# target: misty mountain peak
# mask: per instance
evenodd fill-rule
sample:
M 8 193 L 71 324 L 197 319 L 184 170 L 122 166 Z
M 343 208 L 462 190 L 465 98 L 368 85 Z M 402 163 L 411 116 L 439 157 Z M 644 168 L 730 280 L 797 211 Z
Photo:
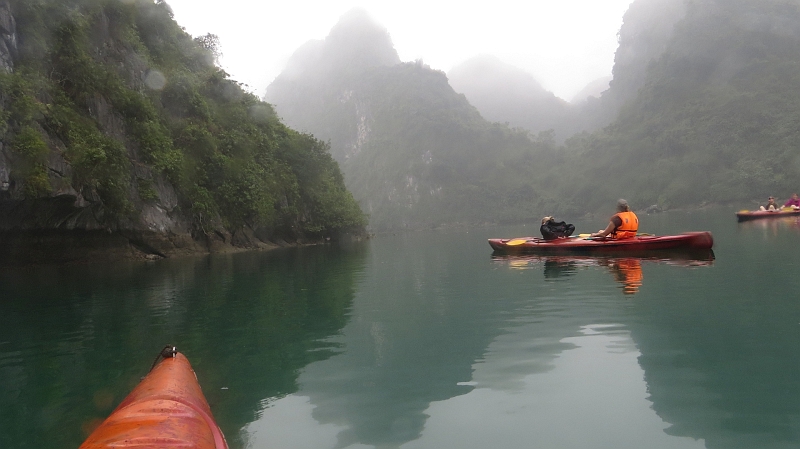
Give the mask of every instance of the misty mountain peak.
M 292 55 L 282 76 L 290 79 L 328 72 L 341 73 L 355 73 L 370 67 L 397 65 L 400 61 L 387 29 L 379 24 L 362 8 L 354 8 L 342 16 L 324 40 L 312 40 L 303 45 Z
M 507 63 L 492 55 L 481 55 L 472 58 L 452 68 L 448 73 L 449 82 L 455 91 L 463 93 L 470 103 L 478 109 L 483 117 L 491 121 L 504 122 L 536 132 L 556 127 L 569 111 L 569 104 L 543 88 L 533 75 L 520 68 Z
M 354 8 L 342 16 L 339 21 L 331 30 L 325 41 L 325 51 L 327 56 L 336 58 L 341 62 L 363 68 L 374 66 L 387 66 L 397 64 L 400 60 L 387 29 L 379 24 L 364 10 L 360 8 Z
M 543 95 L 547 92 L 531 74 L 515 66 L 504 62 L 492 55 L 480 55 L 469 59 L 453 67 L 448 73 L 448 77 L 453 88 L 457 91 L 467 93 L 463 90 L 490 90 L 494 91 L 501 86 L 505 86 L 516 93 L 523 92 Z

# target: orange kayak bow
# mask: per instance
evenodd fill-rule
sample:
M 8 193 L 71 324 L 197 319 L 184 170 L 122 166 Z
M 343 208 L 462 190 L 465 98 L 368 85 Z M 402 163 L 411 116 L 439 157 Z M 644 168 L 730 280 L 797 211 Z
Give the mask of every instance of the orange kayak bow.
M 81 445 L 80 449 L 172 448 L 191 449 L 228 449 L 227 442 L 216 423 L 188 359 L 173 348 L 166 348 L 162 353 L 163 358 L 110 415 Z

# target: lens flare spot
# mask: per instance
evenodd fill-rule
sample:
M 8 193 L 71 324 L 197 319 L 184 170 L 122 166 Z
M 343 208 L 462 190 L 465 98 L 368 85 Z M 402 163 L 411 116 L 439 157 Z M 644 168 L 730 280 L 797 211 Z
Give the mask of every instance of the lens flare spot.
M 148 88 L 159 91 L 163 89 L 166 84 L 166 78 L 160 71 L 156 70 L 151 70 L 147 72 L 144 81 L 145 84 Z

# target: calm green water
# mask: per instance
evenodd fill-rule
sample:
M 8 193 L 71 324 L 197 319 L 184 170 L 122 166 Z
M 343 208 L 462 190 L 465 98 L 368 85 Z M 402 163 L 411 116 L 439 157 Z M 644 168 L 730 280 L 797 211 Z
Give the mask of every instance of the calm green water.
M 431 232 L 379 237 L 364 243 L 147 263 L 5 270 L 0 276 L 0 448 L 77 448 L 94 422 L 105 417 L 146 372 L 162 345 L 173 343 L 190 358 L 215 415 L 232 448 L 581 448 L 794 448 L 800 446 L 800 227 L 798 220 L 737 224 L 730 209 L 642 216 L 642 231 L 660 234 L 702 229 L 714 232 L 716 261 L 591 259 L 493 258 L 485 238 L 537 234 L 537 228 L 516 227 Z M 577 222 L 579 233 L 597 230 L 605 222 Z

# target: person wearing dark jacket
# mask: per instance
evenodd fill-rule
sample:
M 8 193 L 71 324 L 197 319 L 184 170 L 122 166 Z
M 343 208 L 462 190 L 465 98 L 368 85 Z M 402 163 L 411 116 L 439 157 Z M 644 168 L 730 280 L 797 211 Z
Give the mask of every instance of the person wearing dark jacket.
M 541 234 L 545 240 L 551 240 L 568 237 L 574 232 L 575 226 L 562 221 L 557 223 L 552 216 L 547 216 L 542 219 L 542 223 L 540 229 Z

